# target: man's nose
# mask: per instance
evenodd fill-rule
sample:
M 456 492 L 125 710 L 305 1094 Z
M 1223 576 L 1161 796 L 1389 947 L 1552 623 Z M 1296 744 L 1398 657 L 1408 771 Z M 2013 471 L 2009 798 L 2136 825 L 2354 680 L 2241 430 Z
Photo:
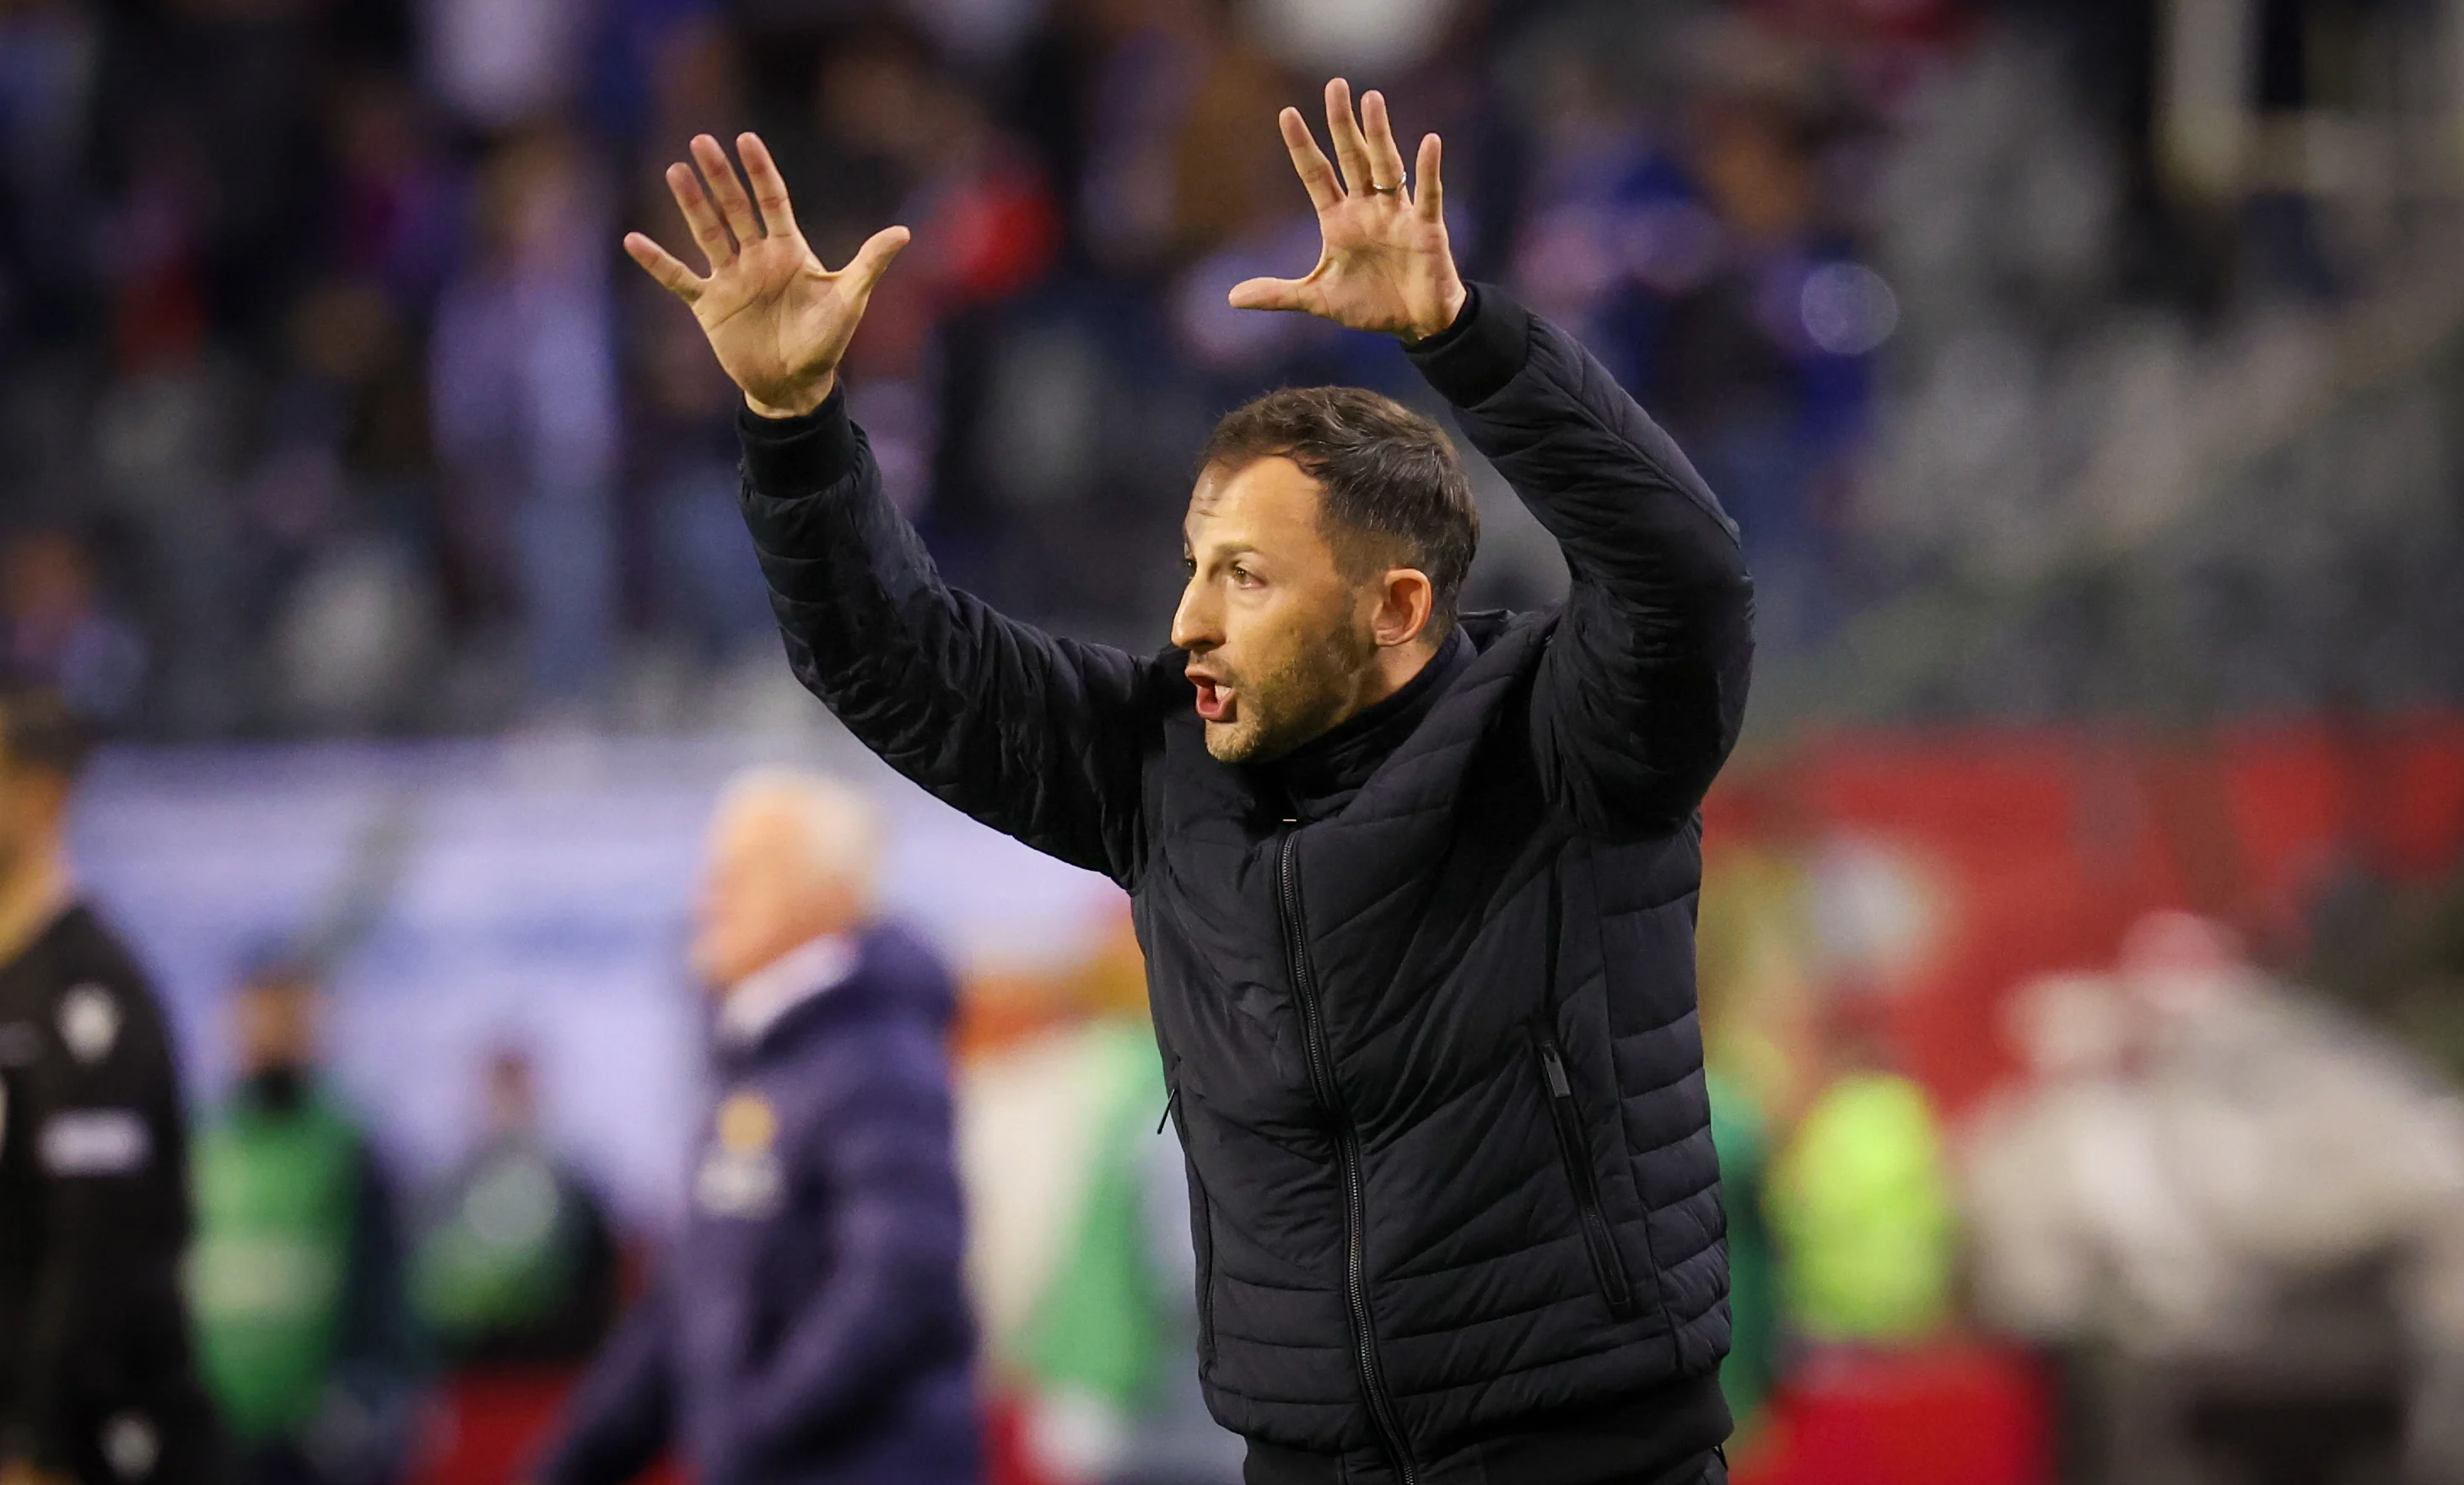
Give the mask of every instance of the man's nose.
M 1206 601 L 1206 587 L 1194 578 L 1185 587 L 1172 623 L 1170 640 L 1174 646 L 1201 654 L 1221 643 L 1221 637 L 1213 604 Z

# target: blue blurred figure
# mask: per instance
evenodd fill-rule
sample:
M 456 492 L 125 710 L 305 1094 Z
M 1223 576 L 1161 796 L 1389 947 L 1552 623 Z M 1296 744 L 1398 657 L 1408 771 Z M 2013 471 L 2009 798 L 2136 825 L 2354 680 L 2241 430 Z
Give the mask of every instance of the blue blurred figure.
M 957 1485 L 980 1477 L 971 1319 L 962 1275 L 963 1228 L 945 1043 L 956 996 L 950 976 L 921 943 L 871 918 L 875 821 L 859 795 L 815 778 L 760 772 L 733 786 L 714 821 L 694 949 L 695 968 L 715 993 L 718 1091 L 693 1176 L 690 1214 L 678 1252 L 594 1365 L 539 1477 L 545 1485 L 605 1485 L 630 1478 L 671 1443 L 706 1485 Z

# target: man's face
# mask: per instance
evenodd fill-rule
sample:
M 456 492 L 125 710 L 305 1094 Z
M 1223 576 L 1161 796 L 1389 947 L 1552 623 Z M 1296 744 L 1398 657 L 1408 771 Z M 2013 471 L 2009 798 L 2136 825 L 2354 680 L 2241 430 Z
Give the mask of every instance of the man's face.
M 238 989 L 231 1006 L 234 1056 L 244 1075 L 252 1075 L 276 1069 L 306 1069 L 315 1059 L 319 998 L 316 986 L 283 975 L 252 982 Z
M 486 1084 L 486 1104 L 490 1128 L 500 1134 L 522 1134 L 531 1132 L 538 1123 L 535 1072 L 526 1056 L 514 1053 L 500 1053 L 489 1061 Z
M 1191 652 L 1188 665 L 1210 755 L 1228 763 L 1270 761 L 1324 732 L 1357 709 L 1373 682 L 1377 647 L 1370 622 L 1377 600 L 1375 587 L 1347 579 L 1319 521 L 1321 494 L 1316 481 L 1288 458 L 1271 455 L 1230 472 L 1215 464 L 1200 473 L 1184 523 L 1184 554 L 1190 576 L 1172 627 L 1172 642 Z
M 850 927 L 859 916 L 850 885 L 820 873 L 802 849 L 791 821 L 776 809 L 743 809 L 715 822 L 695 914 L 695 932 L 692 949 L 693 967 L 713 993 L 721 993 L 812 938 Z

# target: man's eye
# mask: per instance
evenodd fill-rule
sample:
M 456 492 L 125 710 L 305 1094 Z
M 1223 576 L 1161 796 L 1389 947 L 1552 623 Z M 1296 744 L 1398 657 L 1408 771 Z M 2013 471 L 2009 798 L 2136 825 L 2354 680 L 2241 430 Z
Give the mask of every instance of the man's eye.
M 1230 570 L 1235 583 L 1243 586 L 1252 586 L 1256 582 L 1249 569 L 1243 565 L 1235 564 Z

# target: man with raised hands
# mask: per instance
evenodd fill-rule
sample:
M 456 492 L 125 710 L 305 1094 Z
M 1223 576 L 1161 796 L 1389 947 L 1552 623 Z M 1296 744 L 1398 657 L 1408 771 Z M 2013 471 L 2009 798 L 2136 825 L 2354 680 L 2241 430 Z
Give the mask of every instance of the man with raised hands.
M 1703 795 L 1737 738 L 1750 668 L 1751 591 L 1731 521 L 1672 442 L 1569 335 L 1455 270 L 1442 210 L 1441 141 L 1424 137 L 1409 179 L 1380 95 L 1327 86 L 1331 163 L 1295 109 L 1278 122 L 1324 235 L 1308 277 L 1239 283 L 1230 301 L 1397 336 L 1461 425 L 1564 548 L 1572 583 L 1563 602 L 1529 613 L 1457 612 L 1478 529 L 1465 475 L 1441 429 L 1382 396 L 1349 388 L 1284 388 L 1227 413 L 1203 447 L 1183 529 L 1187 582 L 1165 649 L 1146 656 L 1048 636 L 948 587 L 890 500 L 836 375 L 872 290 L 909 236 L 889 227 L 834 272 L 803 240 L 777 166 L 755 135 L 738 138 L 743 176 L 707 135 L 667 175 L 708 265 L 698 274 L 638 233 L 627 250 L 692 308 L 743 396 L 744 508 L 797 676 L 882 758 L 954 807 L 1131 893 L 1189 1187 L 1199 1275 L 1199 1368 L 1215 1416 L 1246 1438 L 1251 1482 L 1717 1482 L 1728 1417 L 1713 1373 L 1728 1342 L 1722 1210 L 1696 1015 L 1693 935 Z

